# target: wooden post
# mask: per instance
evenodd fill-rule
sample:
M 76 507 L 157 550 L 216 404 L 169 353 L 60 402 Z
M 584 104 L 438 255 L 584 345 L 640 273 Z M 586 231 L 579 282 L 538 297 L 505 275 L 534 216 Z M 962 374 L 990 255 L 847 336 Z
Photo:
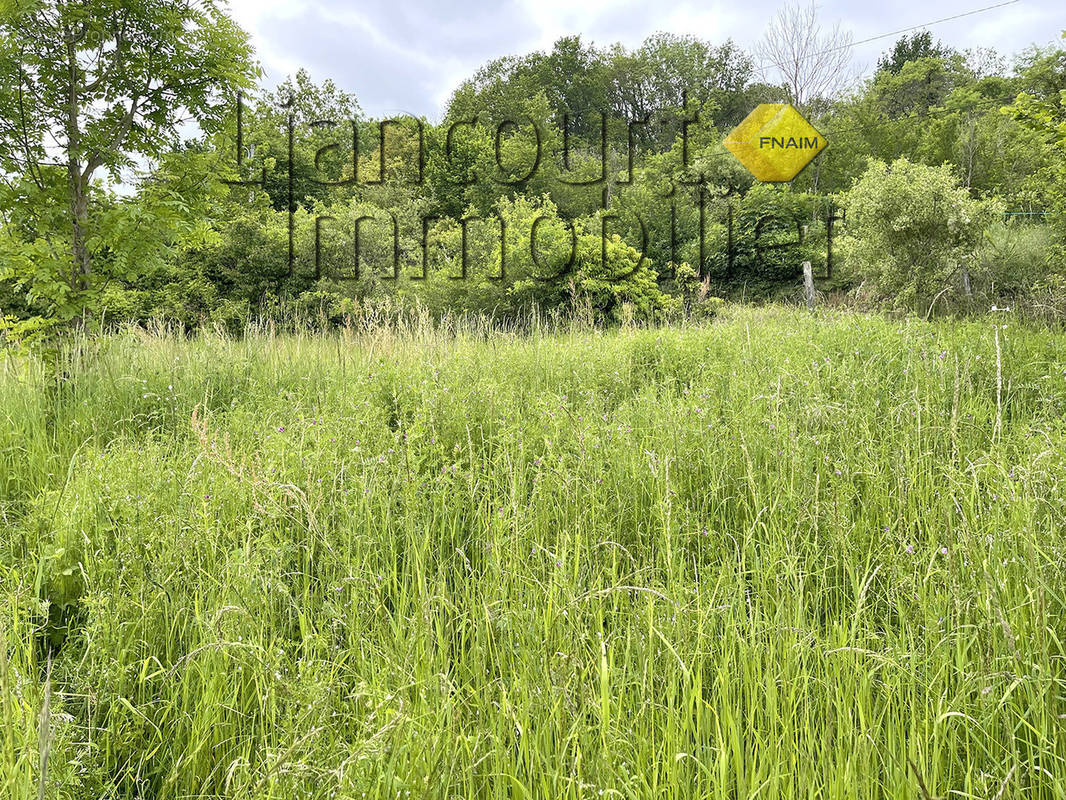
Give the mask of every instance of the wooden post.
M 812 265 L 810 261 L 805 261 L 803 264 L 803 272 L 804 294 L 808 310 L 814 311 L 815 303 L 815 289 L 813 279 Z

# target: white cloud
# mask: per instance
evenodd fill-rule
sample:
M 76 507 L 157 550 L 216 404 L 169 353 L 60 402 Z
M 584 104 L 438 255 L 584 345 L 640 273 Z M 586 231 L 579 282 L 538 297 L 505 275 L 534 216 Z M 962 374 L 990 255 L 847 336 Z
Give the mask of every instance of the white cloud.
M 357 4 L 333 0 L 229 0 L 233 16 L 250 33 L 270 85 L 305 66 L 317 80 L 330 78 L 355 95 L 370 114 L 415 111 L 433 117 L 439 114 L 456 84 L 491 58 L 548 48 L 560 36 L 577 34 L 602 46 L 619 41 L 631 48 L 656 31 L 694 35 L 717 43 L 731 37 L 748 48 L 756 43 L 779 4 L 776 0 L 752 0 L 747 3 L 682 0 L 584 0 L 465 0 L 461 6 L 450 0 L 365 0 Z M 1020 3 L 932 27 L 933 34 L 953 47 L 991 46 L 1008 55 L 1033 42 L 1045 43 L 1055 38 L 1066 23 L 1056 0 L 1026 0 Z M 967 0 L 932 5 L 914 0 L 876 5 L 857 5 L 847 0 L 827 0 L 820 12 L 828 28 L 839 18 L 858 40 L 974 9 Z M 893 43 L 891 37 L 855 47 L 855 61 L 869 66 Z

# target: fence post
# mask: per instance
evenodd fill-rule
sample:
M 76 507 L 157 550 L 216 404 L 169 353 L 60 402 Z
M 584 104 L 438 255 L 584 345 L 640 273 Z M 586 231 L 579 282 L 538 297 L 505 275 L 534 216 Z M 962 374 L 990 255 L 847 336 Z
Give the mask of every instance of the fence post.
M 813 311 L 815 304 L 815 289 L 813 279 L 812 265 L 810 261 L 803 261 L 803 273 L 804 295 L 808 310 Z

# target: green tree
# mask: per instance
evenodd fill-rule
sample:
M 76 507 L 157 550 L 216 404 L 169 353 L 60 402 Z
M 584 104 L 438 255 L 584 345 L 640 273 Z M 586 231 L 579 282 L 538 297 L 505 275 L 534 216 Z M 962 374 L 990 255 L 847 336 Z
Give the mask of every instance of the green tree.
M 891 119 L 922 114 L 942 104 L 953 89 L 968 82 L 973 77 L 966 72 L 961 56 L 953 56 L 952 58 L 924 57 L 905 62 L 897 72 L 885 71 L 877 73 L 870 88 L 870 95 L 885 115 Z
M 1034 187 L 1047 204 L 1051 222 L 1055 228 L 1060 248 L 1059 256 L 1066 254 L 1066 50 L 1055 53 L 1038 53 L 1031 63 L 1031 90 L 1020 93 L 1012 105 L 1004 109 L 1006 113 L 1038 137 L 1050 154 L 1049 162 L 1033 178 Z
M 464 274 L 461 259 L 461 229 L 453 222 L 446 222 L 433 236 L 441 243 L 439 266 L 418 289 L 436 310 L 453 309 L 491 313 L 511 318 L 533 307 L 548 310 L 565 307 L 576 301 L 588 307 L 599 321 L 620 321 L 627 306 L 636 320 L 658 319 L 676 303 L 660 290 L 652 262 L 620 237 L 600 215 L 564 220 L 548 196 L 532 199 L 520 195 L 513 200 L 500 199 L 492 217 L 469 228 L 468 264 Z
M 20 276 L 48 288 L 51 313 L 68 317 L 85 309 L 91 291 L 100 285 L 93 263 L 109 249 L 126 247 L 126 240 L 108 234 L 107 192 L 95 183 L 105 173 L 114 181 L 120 180 L 122 170 L 165 153 L 176 145 L 183 125 L 195 120 L 205 132 L 218 128 L 236 90 L 250 86 L 257 72 L 247 36 L 214 0 L 9 0 L 0 10 L 0 110 L 4 111 L 0 171 L 35 189 L 31 194 L 12 196 L 12 202 L 35 202 L 64 193 L 67 215 L 65 235 L 55 220 L 47 221 L 28 244 Z M 37 252 L 41 241 L 48 241 L 48 258 Z M 62 248 L 70 253 L 62 262 L 56 256 Z
M 534 52 L 521 57 L 510 56 L 491 61 L 457 88 L 451 99 L 447 116 L 448 120 L 469 119 L 477 114 L 484 123 L 495 126 L 501 122 L 524 122 L 523 105 L 542 93 L 553 115 L 549 122 L 561 129 L 564 114 L 570 115 L 570 131 L 581 139 L 599 138 L 599 113 L 608 111 L 611 82 L 606 55 L 595 47 L 582 43 L 579 36 L 561 37 L 549 52 Z
M 650 116 L 649 126 L 636 128 L 640 141 L 664 150 L 672 144 L 680 120 L 688 110 L 686 103 L 692 101 L 707 105 L 707 121 L 719 127 L 732 126 L 740 122 L 758 101 L 752 93 L 757 85 L 752 83 L 755 70 L 751 57 L 730 40 L 717 46 L 693 36 L 658 33 L 646 39 L 638 49 L 631 52 L 620 46 L 613 48 L 610 55 L 611 91 L 611 112 L 624 120 L 638 120 Z
M 923 58 L 943 59 L 949 56 L 953 51 L 938 40 L 934 42 L 932 35 L 928 29 L 914 33 L 909 36 L 905 35 L 898 39 L 891 50 L 884 54 L 878 61 L 877 70 L 897 74 L 901 71 L 905 64 Z
M 350 195 L 355 187 L 344 184 L 352 178 L 353 123 L 359 126 L 360 150 L 369 163 L 370 173 L 361 173 L 360 181 L 376 178 L 378 163 L 368 154 L 377 148 L 378 126 L 364 120 L 356 98 L 338 87 L 330 79 L 317 84 L 306 70 L 300 69 L 272 91 L 265 92 L 258 100 L 249 102 L 243 116 L 242 157 L 241 180 L 260 180 L 265 170 L 264 188 L 275 210 L 286 211 L 289 206 L 289 181 L 291 168 L 293 202 L 297 204 L 324 201 L 337 194 Z M 229 150 L 234 146 L 233 131 L 228 129 L 225 138 L 219 138 L 216 146 Z M 289 160 L 289 122 L 293 129 L 292 165 Z M 234 161 L 235 153 L 226 152 L 226 158 Z

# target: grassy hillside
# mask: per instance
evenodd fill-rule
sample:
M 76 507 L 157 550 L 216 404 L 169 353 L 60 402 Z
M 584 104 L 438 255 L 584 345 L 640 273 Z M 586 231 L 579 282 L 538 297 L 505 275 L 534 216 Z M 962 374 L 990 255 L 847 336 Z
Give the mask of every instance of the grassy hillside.
M 952 325 L 742 308 L 703 328 L 615 332 L 566 331 L 516 335 L 382 328 L 331 337 L 251 335 L 241 340 L 127 334 L 71 347 L 52 380 L 40 362 L 8 354 L 0 372 L 0 715 L 0 796 L 36 797 L 41 753 L 47 753 L 48 796 L 68 798 L 683 798 L 1066 797 L 1064 646 L 1066 631 L 1066 336 L 1017 327 L 1006 317 Z

